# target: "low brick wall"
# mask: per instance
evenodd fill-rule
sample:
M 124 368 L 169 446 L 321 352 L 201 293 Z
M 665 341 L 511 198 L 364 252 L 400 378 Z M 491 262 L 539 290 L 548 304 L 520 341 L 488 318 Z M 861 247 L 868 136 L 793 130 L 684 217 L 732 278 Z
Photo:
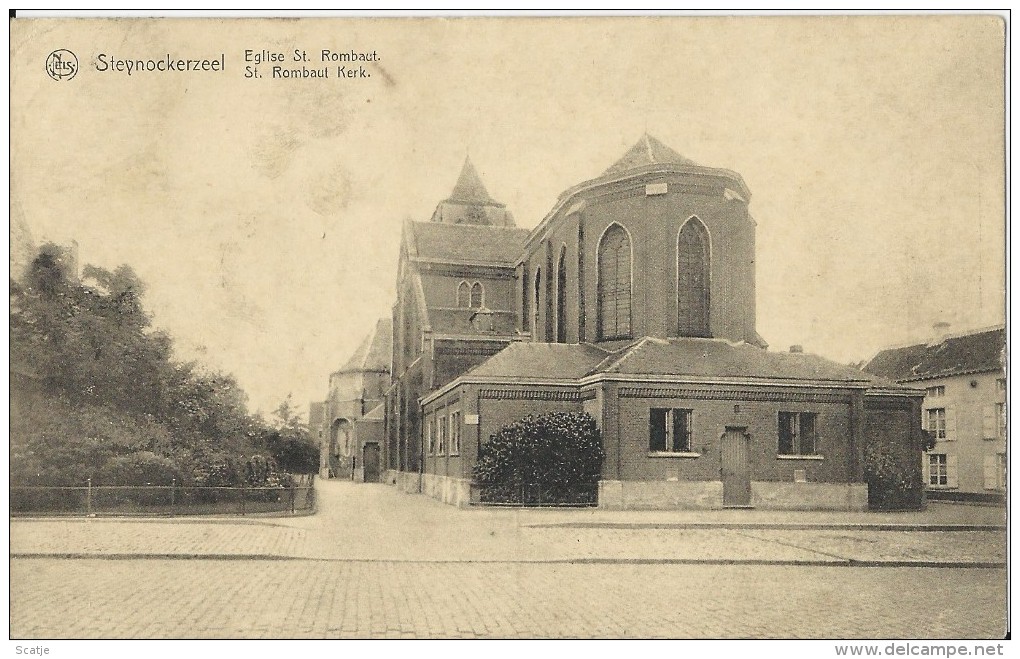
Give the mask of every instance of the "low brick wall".
M 819 510 L 864 511 L 868 510 L 868 486 L 863 483 L 837 483 L 751 482 L 751 504 L 754 508 L 784 510 Z
M 470 504 L 471 488 L 471 480 L 432 474 L 424 474 L 422 485 L 422 493 L 447 504 L 465 508 Z

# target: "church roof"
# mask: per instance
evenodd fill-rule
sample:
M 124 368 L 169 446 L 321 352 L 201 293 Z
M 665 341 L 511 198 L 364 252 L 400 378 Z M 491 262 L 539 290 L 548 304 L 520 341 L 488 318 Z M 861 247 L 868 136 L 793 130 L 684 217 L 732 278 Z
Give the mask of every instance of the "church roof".
M 384 405 L 381 403 L 376 406 L 361 418 L 361 421 L 383 421 L 385 412 Z
M 447 201 L 469 204 L 494 205 L 501 205 L 490 196 L 469 156 L 465 160 L 459 177 L 450 196 Z
M 588 344 L 573 344 L 522 342 L 512 344 L 467 373 L 468 376 L 485 377 L 547 379 L 576 379 L 582 377 L 606 358 L 609 353 L 595 346 Z
M 365 338 L 351 357 L 336 373 L 361 371 L 388 372 L 390 366 L 392 331 L 390 319 L 384 318 L 378 320 L 374 328 Z
M 469 224 L 450 224 L 435 222 L 410 222 L 416 255 L 420 258 L 459 262 L 480 262 L 512 265 L 520 255 L 529 231 L 513 227 L 498 227 Z
M 611 166 L 603 172 L 602 176 L 614 175 L 632 169 L 649 165 L 667 163 L 687 165 L 697 165 L 693 161 L 689 160 L 654 137 L 645 133 L 639 141 L 634 145 L 618 160 Z
M 1001 371 L 1003 367 L 1003 353 L 1005 346 L 1005 327 L 999 327 L 966 334 L 948 337 L 935 344 L 921 343 L 909 346 L 882 350 L 864 367 L 864 371 L 898 381 L 922 380 L 989 371 Z

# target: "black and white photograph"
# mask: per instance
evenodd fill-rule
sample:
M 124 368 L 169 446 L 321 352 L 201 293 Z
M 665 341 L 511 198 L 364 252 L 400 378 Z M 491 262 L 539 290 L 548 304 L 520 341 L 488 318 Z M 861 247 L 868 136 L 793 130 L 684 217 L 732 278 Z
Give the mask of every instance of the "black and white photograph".
M 337 645 L 244 645 L 256 657 L 294 651 L 354 652 L 343 640 L 665 639 L 690 656 L 765 650 L 771 638 L 790 656 L 1001 656 L 1008 652 L 1007 177 L 1008 13 L 579 14 L 379 13 L 84 15 L 11 12 L 10 35 L 9 652 L 71 656 L 97 638 L 106 657 L 150 647 L 121 641 L 337 639 Z

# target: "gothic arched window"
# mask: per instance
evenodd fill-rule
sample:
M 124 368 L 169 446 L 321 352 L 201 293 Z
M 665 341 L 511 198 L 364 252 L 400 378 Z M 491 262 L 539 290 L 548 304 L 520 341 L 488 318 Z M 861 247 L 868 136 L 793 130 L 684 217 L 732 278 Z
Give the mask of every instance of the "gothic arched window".
M 533 330 L 533 340 L 538 340 L 539 326 L 539 312 L 541 308 L 541 288 L 542 282 L 541 269 L 540 267 L 535 270 L 534 288 L 533 309 L 533 320 L 532 324 Z
M 709 317 L 710 305 L 710 255 L 708 231 L 698 218 L 691 218 L 683 227 L 679 233 L 677 247 L 677 261 L 678 265 L 677 284 L 678 336 L 710 337 Z
M 620 224 L 613 224 L 603 235 L 598 248 L 598 321 L 597 336 L 602 340 L 631 337 L 632 259 L 630 236 Z
M 556 296 L 556 342 L 561 343 L 566 343 L 566 287 L 567 283 L 566 264 L 566 247 L 562 246 L 560 253 L 557 271 Z
M 459 283 L 457 290 L 457 307 L 466 307 L 470 306 L 470 286 L 465 280 Z
M 480 282 L 476 282 L 471 286 L 470 293 L 470 308 L 479 308 L 483 306 L 484 300 L 484 288 Z

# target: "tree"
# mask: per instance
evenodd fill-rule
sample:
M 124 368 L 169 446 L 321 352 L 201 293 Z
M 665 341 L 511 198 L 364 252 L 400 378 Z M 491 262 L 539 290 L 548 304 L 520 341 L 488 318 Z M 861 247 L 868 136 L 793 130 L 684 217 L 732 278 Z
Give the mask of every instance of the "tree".
M 293 395 L 289 394 L 274 411 L 272 420 L 274 428 L 266 437 L 267 448 L 283 470 L 293 473 L 315 473 L 319 468 L 319 446 L 310 436 L 309 430 L 294 406 L 292 400 Z
M 171 480 L 205 482 L 218 473 L 225 482 L 257 485 L 276 481 L 277 457 L 259 450 L 271 428 L 247 412 L 246 396 L 231 375 L 207 371 L 194 362 L 174 362 L 171 337 L 150 327 L 150 319 L 141 302 L 146 287 L 129 266 L 122 265 L 111 271 L 86 265 L 80 280 L 70 266 L 72 259 L 60 248 L 48 243 L 32 263 L 24 282 L 11 282 L 11 362 L 28 365 L 41 392 L 41 400 L 19 408 L 19 417 L 11 419 L 11 475 L 13 484 L 80 484 L 90 477 L 95 483 L 132 484 Z M 300 433 L 300 426 L 287 420 L 287 433 Z M 298 458 L 288 457 L 290 463 L 299 464 Z

